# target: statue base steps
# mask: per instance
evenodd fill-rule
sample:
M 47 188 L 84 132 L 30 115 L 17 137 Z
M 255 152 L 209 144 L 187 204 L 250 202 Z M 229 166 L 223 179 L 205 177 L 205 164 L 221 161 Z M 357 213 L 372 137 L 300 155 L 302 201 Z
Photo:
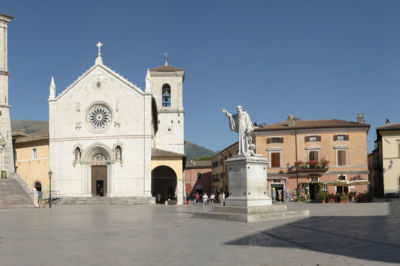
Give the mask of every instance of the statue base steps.
M 255 222 L 276 220 L 281 219 L 304 218 L 309 216 L 309 210 L 295 211 L 287 211 L 287 205 L 272 205 L 272 201 L 267 192 L 267 166 L 268 160 L 264 157 L 260 155 L 235 155 L 226 161 L 229 171 L 229 196 L 225 201 L 225 206 L 216 206 L 210 211 L 197 212 L 193 213 L 194 217 L 246 222 Z
M 193 213 L 193 217 L 198 218 L 206 218 L 231 221 L 246 222 L 246 223 L 268 221 L 284 219 L 305 218 L 309 216 L 309 210 L 293 211 L 287 211 L 287 205 L 270 205 L 268 206 L 239 207 L 235 206 L 215 206 L 212 211 L 196 212 Z

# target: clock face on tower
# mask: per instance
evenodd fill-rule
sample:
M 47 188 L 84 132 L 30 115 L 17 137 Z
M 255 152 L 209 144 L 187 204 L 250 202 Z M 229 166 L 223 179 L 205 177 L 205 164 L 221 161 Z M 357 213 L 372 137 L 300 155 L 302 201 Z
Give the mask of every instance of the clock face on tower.
M 107 128 L 111 122 L 112 118 L 112 113 L 108 107 L 106 105 L 102 104 L 94 104 L 94 105 L 90 107 L 87 113 L 87 121 L 90 126 L 94 129 L 97 130 L 101 130 Z

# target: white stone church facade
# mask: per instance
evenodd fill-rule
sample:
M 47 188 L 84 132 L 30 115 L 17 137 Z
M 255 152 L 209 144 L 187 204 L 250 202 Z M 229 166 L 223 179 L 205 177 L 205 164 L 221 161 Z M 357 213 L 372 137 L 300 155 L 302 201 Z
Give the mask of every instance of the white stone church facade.
M 102 63 L 100 42 L 98 46 L 99 51 L 94 65 L 57 96 L 55 83 L 53 77 L 50 85 L 49 108 L 49 125 L 50 169 L 52 173 L 52 189 L 62 197 L 90 197 L 94 196 L 115 197 L 133 197 L 154 198 L 158 193 L 165 200 L 169 198 L 177 198 L 178 204 L 182 202 L 184 190 L 183 180 L 184 142 L 184 115 L 182 89 L 185 73 L 182 69 L 166 65 L 147 70 L 146 87 L 144 91 Z

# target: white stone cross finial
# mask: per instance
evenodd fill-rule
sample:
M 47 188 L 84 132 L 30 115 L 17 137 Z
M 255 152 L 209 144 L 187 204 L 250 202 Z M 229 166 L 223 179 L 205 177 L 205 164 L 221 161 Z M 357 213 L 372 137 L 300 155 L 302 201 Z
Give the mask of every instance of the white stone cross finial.
M 101 56 L 101 47 L 104 45 L 99 41 L 96 45 L 98 48 L 98 56 Z
M 168 53 L 166 52 L 164 53 L 165 59 L 165 66 L 168 66 Z
M 102 64 L 103 62 L 101 56 L 101 47 L 104 45 L 99 41 L 96 45 L 98 48 L 98 55 L 95 62 L 97 64 Z

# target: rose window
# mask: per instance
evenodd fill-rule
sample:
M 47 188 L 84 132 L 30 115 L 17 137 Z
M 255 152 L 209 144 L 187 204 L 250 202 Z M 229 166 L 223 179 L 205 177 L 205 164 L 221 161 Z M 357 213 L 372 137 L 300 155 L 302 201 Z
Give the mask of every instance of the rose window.
M 112 115 L 110 110 L 104 105 L 100 104 L 95 104 L 97 105 L 92 106 L 88 112 L 87 118 L 88 122 L 93 128 L 98 129 L 102 129 L 106 128 L 111 121 Z

